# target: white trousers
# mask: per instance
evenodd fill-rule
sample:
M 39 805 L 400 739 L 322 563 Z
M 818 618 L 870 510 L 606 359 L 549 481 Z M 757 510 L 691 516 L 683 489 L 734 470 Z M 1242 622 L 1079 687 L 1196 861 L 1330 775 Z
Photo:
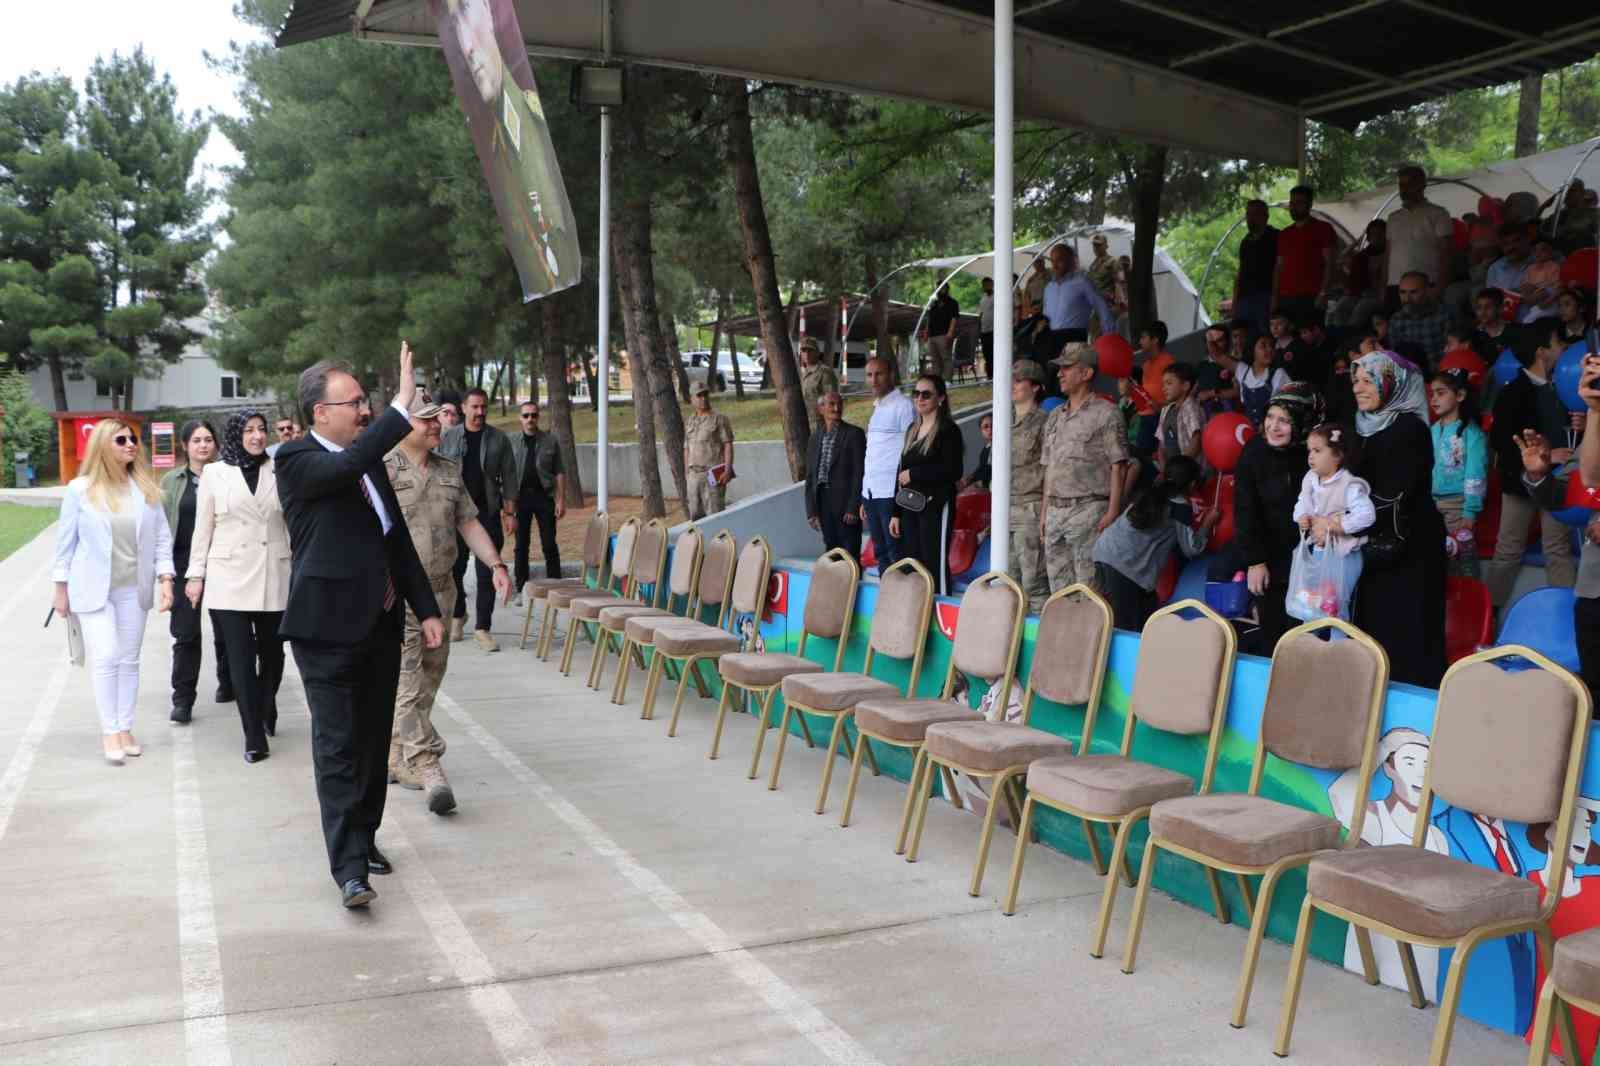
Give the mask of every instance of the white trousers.
M 139 658 L 148 612 L 139 604 L 137 588 L 131 586 L 110 589 L 105 605 L 99 610 L 80 614 L 79 619 L 91 668 L 95 693 L 103 734 L 131 731 L 139 684 Z

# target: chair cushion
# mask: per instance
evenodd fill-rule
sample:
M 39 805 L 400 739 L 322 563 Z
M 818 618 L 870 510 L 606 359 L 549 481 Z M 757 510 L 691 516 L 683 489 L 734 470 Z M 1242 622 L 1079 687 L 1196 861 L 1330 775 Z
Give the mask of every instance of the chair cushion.
M 1037 759 L 1071 754 L 1072 742 L 1055 734 L 1014 723 L 999 723 L 981 719 L 974 721 L 963 720 L 942 722 L 927 728 L 925 746 L 930 754 L 976 771 L 1000 772 L 1009 768 L 1026 766 Z
M 1556 940 L 1552 976 L 1558 990 L 1564 995 L 1595 1001 L 1600 998 L 1600 927 L 1591 929 Z
M 629 619 L 639 616 L 655 616 L 678 617 L 663 609 L 642 604 L 628 603 L 620 603 L 602 608 L 598 614 L 598 619 L 603 626 L 612 630 L 620 630 Z
M 573 616 L 587 620 L 598 620 L 600 611 L 610 606 L 621 604 L 632 604 L 637 601 L 623 600 L 616 596 L 599 594 L 575 597 L 567 605 Z
M 825 669 L 822 665 L 797 655 L 771 652 L 757 653 L 742 652 L 722 657 L 719 663 L 719 671 L 725 680 L 746 687 L 763 688 L 778 684 L 787 676 L 804 673 L 820 673 Z
M 740 638 L 718 627 L 690 621 L 685 621 L 677 625 L 661 625 L 654 631 L 654 645 L 657 650 L 670 656 L 683 657 L 692 655 L 721 654 L 740 651 L 742 643 Z
M 551 590 L 556 588 L 573 589 L 580 589 L 584 587 L 584 582 L 578 578 L 544 578 L 540 579 L 530 579 L 525 586 L 525 590 L 528 596 L 535 600 L 546 598 Z
M 1111 817 L 1119 817 L 1161 801 L 1189 795 L 1194 787 L 1190 779 L 1171 770 L 1115 755 L 1077 757 L 1068 755 L 1051 757 L 1033 762 L 1028 769 L 1027 784 L 1029 792 L 1086 813 Z
M 863 674 L 846 672 L 794 674 L 783 678 L 782 689 L 784 699 L 820 711 L 842 711 L 858 704 L 861 700 L 870 698 L 891 699 L 899 696 L 899 690 L 891 684 Z
M 1286 856 L 1340 846 L 1340 824 L 1333 818 L 1257 796 L 1230 793 L 1180 797 L 1159 802 L 1153 807 L 1150 818 L 1151 833 L 1223 862 L 1243 866 L 1266 866 Z
M 876 696 L 859 701 L 855 713 L 858 728 L 891 740 L 914 743 L 923 741 L 929 727 L 938 723 L 964 721 L 984 722 L 982 715 L 950 699 L 907 699 L 896 696 Z
M 694 620 L 663 611 L 653 614 L 631 614 L 626 617 L 624 627 L 626 637 L 640 644 L 652 644 L 658 631 L 665 626 L 689 622 Z
M 571 587 L 557 587 L 549 590 L 546 597 L 549 603 L 558 608 L 568 608 L 574 600 L 581 598 L 603 596 L 609 600 L 618 598 L 613 593 L 577 586 Z
M 1494 922 L 1536 918 L 1540 903 L 1540 889 L 1537 883 L 1408 845 L 1359 848 L 1316 857 L 1308 870 L 1308 891 L 1316 898 L 1414 934 L 1442 938 L 1458 938 L 1478 926 Z

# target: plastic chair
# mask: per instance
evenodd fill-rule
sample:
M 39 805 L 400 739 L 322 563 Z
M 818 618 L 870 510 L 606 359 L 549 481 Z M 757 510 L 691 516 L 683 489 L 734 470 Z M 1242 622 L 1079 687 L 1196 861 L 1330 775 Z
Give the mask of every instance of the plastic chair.
M 1453 663 L 1492 643 L 1493 608 L 1488 588 L 1482 581 L 1466 577 L 1449 576 L 1446 582 L 1446 596 L 1445 635 L 1447 663 Z
M 1529 593 L 1516 601 L 1505 611 L 1497 644 L 1518 644 L 1530 647 L 1571 671 L 1580 671 L 1573 617 L 1575 595 L 1572 589 L 1547 587 Z
M 1563 285 L 1579 287 L 1594 293 L 1600 273 L 1600 249 L 1589 247 L 1576 250 L 1567 256 L 1562 265 L 1560 279 Z

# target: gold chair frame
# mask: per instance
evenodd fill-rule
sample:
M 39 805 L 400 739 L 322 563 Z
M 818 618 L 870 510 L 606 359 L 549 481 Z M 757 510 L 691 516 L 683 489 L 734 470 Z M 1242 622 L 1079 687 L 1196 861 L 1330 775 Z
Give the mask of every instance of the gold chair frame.
M 1102 958 L 1120 877 L 1132 888 L 1136 883 L 1128 860 L 1128 846 L 1133 827 L 1148 818 L 1152 805 L 1147 803 L 1116 816 L 1085 811 L 1072 805 L 1030 792 L 1025 801 L 1002 914 L 1012 915 L 1015 911 L 1026 850 L 1037 804 L 1080 819 L 1098 873 L 1105 879 L 1091 957 Z M 1210 793 L 1220 750 L 1237 651 L 1237 635 L 1230 623 L 1202 602 L 1188 598 L 1155 611 L 1146 622 L 1146 626 L 1164 616 L 1187 610 L 1194 610 L 1218 627 L 1224 636 L 1222 665 L 1197 795 Z M 1130 759 L 1138 720 L 1130 700 L 1119 750 L 1121 758 Z M 1102 824 L 1116 831 L 1110 864 L 1102 859 L 1093 825 Z M 1098 708 L 1097 704 L 1087 711 L 1077 757 L 1089 755 Z
M 614 553 L 606 582 L 593 591 L 592 595 L 606 595 L 618 599 L 627 598 L 632 588 L 632 574 L 638 535 L 643 523 L 635 516 L 625 521 L 616 533 L 619 539 L 632 527 L 627 548 L 627 570 L 619 577 L 616 571 Z M 577 635 L 583 621 L 569 611 L 569 624 L 559 668 L 563 676 L 570 676 Z M 545 627 L 549 625 L 550 619 L 558 609 L 547 599 Z M 541 638 L 542 644 L 546 637 L 542 632 Z
M 730 688 L 745 694 L 748 700 L 758 701 L 761 708 L 760 719 L 756 735 L 749 778 L 755 778 L 764 741 L 771 703 L 782 684 L 782 679 L 768 686 L 756 687 L 733 682 L 723 677 L 724 688 L 720 700 L 708 758 L 715 761 L 719 756 L 720 742 L 730 701 Z M 850 639 L 861 572 L 858 560 L 840 547 L 824 552 L 817 562 L 847 561 L 851 566 L 852 580 L 841 632 L 830 672 L 839 672 Z M 804 656 L 810 632 L 803 623 L 796 654 Z M 807 729 L 807 740 L 814 748 L 814 742 Z
M 583 564 L 578 578 L 573 580 L 573 587 L 588 587 L 589 579 L 593 575 L 597 587 L 603 583 L 605 571 L 609 561 L 609 517 L 607 512 L 599 511 L 587 522 L 585 535 L 587 544 L 588 529 L 599 523 L 604 523 L 606 527 L 606 542 L 602 548 L 600 563 L 591 570 L 585 550 Z M 536 603 L 545 597 L 536 597 L 529 591 L 525 589 L 525 616 L 518 650 L 526 649 Z M 540 645 L 544 643 L 542 622 Z
M 710 660 L 714 663 L 726 652 L 698 652 L 685 656 L 677 656 L 666 653 L 657 645 L 652 656 L 641 719 L 653 720 L 655 703 L 665 665 L 670 662 L 678 667 L 680 674 L 667 736 L 675 737 L 689 679 L 695 676 L 697 685 L 703 686 L 696 669 L 701 662 Z M 767 539 L 758 535 L 750 540 L 735 556 L 734 565 L 729 568 L 730 575 L 722 609 L 716 628 L 732 632 L 728 627 L 736 624 L 737 613 L 732 602 L 733 588 L 738 584 L 737 577 L 744 552 L 759 544 L 762 554 L 758 599 L 753 611 L 758 625 L 770 579 L 771 567 L 771 550 Z M 686 626 L 706 625 L 699 622 L 685 620 L 682 624 Z
M 774 760 L 769 776 L 768 791 L 777 790 L 783 760 L 791 715 L 796 715 L 808 746 L 815 747 L 804 716 L 808 714 L 833 719 L 830 740 L 819 785 L 815 814 L 824 813 L 840 739 L 849 744 L 845 729 L 846 722 L 854 716 L 854 705 L 840 710 L 820 710 L 786 698 Z M 919 619 L 918 631 L 921 635 L 912 658 L 912 665 L 905 691 L 907 698 L 914 698 L 924 660 L 935 595 L 933 578 L 919 562 L 909 557 L 897 561 L 884 572 L 906 571 L 920 578 L 924 584 L 923 606 Z M 851 756 L 852 771 L 845 809 L 847 815 L 863 757 L 871 758 L 874 777 L 879 774 L 876 758 L 858 725 L 858 738 Z M 749 778 L 755 779 L 767 724 L 771 699 L 770 693 L 759 722 Z M 861 673 L 869 676 L 877 653 L 869 638 Z M 944 696 L 949 697 L 951 679 L 947 677 Z
M 667 527 L 664 519 L 656 518 L 648 521 L 642 529 L 654 527 L 660 531 L 662 541 L 653 580 L 645 580 L 653 575 L 639 573 L 639 553 L 636 546 L 633 558 L 633 598 L 639 599 L 641 586 L 648 586 L 651 590 L 650 600 L 639 600 L 643 606 L 656 608 L 659 602 L 663 608 L 670 608 L 671 592 L 665 585 L 668 558 L 671 545 Z M 595 623 L 595 646 L 585 686 L 598 692 L 612 640 L 616 640 L 620 655 L 627 655 L 623 631 L 608 627 L 596 617 Z M 697 578 L 700 561 L 698 555 L 694 563 L 694 571 Z
M 1019 772 L 1026 774 L 1026 764 L 996 772 L 973 769 L 951 760 L 941 759 L 926 750 L 926 739 L 913 742 L 888 739 L 866 732 L 881 743 L 904 748 L 914 753 L 912 781 L 908 783 L 906 817 L 915 806 L 915 825 L 905 857 L 907 862 L 916 863 L 933 785 L 933 770 L 936 766 L 946 782 L 952 782 L 954 773 L 964 773 L 975 779 L 992 779 L 990 799 L 984 816 L 976 862 L 969 887 L 969 895 L 978 896 L 1002 796 L 1015 825 L 1019 823 L 1021 809 Z M 1009 694 L 1013 686 L 1027 612 L 1027 596 L 1016 581 L 1004 572 L 993 571 L 974 581 L 998 580 L 1009 586 L 1019 600 L 1008 647 L 1006 670 L 997 703 L 1002 710 L 1009 705 Z M 1032 690 L 1031 683 L 1026 689 L 1023 711 L 1023 725 L 1031 722 Z M 1095 683 L 1094 697 L 1097 703 L 1104 672 L 1104 655 L 1101 651 L 1102 666 Z M 952 650 L 946 689 L 947 696 L 956 668 Z M 951 786 L 952 804 L 960 808 L 958 787 Z M 900 854 L 906 830 L 902 824 L 895 854 Z M 1087 591 L 1086 586 L 1076 584 L 1060 591 L 1066 593 L 1076 589 Z M 1101 641 L 1108 646 L 1109 629 Z
M 1314 913 L 1318 910 L 1345 920 L 1356 930 L 1365 979 L 1370 986 L 1380 982 L 1370 940 L 1373 931 L 1392 938 L 1397 944 L 1412 1006 L 1424 1010 L 1427 1001 L 1420 984 L 1412 946 L 1454 949 L 1443 993 L 1429 1059 L 1430 1066 L 1443 1066 L 1448 1057 L 1465 969 L 1473 951 L 1484 941 L 1529 931 L 1535 934 L 1546 973 L 1546 987 L 1541 996 L 1542 1036 L 1536 1023 L 1532 1037 L 1534 1062 L 1542 1062 L 1549 1040 L 1550 1019 L 1544 1000 L 1553 996 L 1552 983 L 1554 938 L 1549 922 L 1561 898 L 1560 890 L 1568 863 L 1573 811 L 1580 786 L 1593 706 L 1588 688 L 1571 673 L 1538 652 L 1521 645 L 1504 645 L 1469 655 L 1451 665 L 1439 686 L 1442 694 L 1455 673 L 1474 664 L 1512 657 L 1524 658 L 1563 681 L 1574 694 L 1573 731 L 1550 863 L 1545 872 L 1547 889 L 1536 918 L 1502 921 L 1480 926 L 1456 939 L 1420 936 L 1306 894 L 1302 904 L 1286 984 L 1284 1007 L 1273 1053 L 1287 1057 L 1299 998 Z M 1430 760 L 1417 810 L 1411 847 L 1422 848 L 1431 823 L 1434 763 Z M 1560 1013 L 1564 1041 L 1570 1055 L 1580 1055 L 1569 1009 Z M 1360 780 L 1370 780 L 1370 769 Z M 1351 834 L 1358 837 L 1359 825 Z
M 1529 1066 L 1547 1066 L 1554 1023 L 1559 1024 L 1568 1063 L 1582 1066 L 1583 1058 L 1579 1050 L 1572 1010 L 1575 1006 L 1589 1013 L 1600 1015 L 1600 1002 L 1561 991 L 1555 980 L 1553 966 L 1547 965 L 1543 988 L 1540 994 L 1530 1036 Z M 1547 959 L 1553 959 L 1554 946 L 1549 952 L 1542 952 Z
M 1188 858 L 1204 867 L 1217 920 L 1222 924 L 1231 924 L 1231 914 L 1222 895 L 1217 872 L 1233 873 L 1252 919 L 1230 1024 L 1236 1029 L 1244 1027 L 1253 982 L 1275 889 L 1285 872 L 1306 866 L 1319 851 L 1295 853 L 1263 866 L 1227 863 L 1151 833 L 1147 840 L 1126 941 L 1122 972 L 1133 974 L 1157 852 L 1163 850 Z M 1388 655 L 1376 641 L 1354 625 L 1339 618 L 1325 618 L 1298 625 L 1285 633 L 1275 645 L 1273 666 L 1276 670 L 1277 652 L 1285 643 L 1322 630 L 1335 630 L 1365 647 L 1377 663 L 1369 700 L 1368 719 L 1358 780 L 1366 783 L 1372 778 L 1389 673 Z M 1259 796 L 1268 755 L 1263 727 L 1257 741 L 1246 795 Z M 1341 848 L 1359 847 L 1367 804 L 1357 803 Z M 1252 893 L 1249 877 L 1262 877 L 1259 893 Z M 1370 958 L 1370 943 L 1360 934 L 1365 958 Z
M 618 705 L 625 703 L 632 658 L 638 660 L 649 678 L 648 669 L 643 658 L 645 650 L 654 654 L 654 642 L 639 641 L 627 636 L 624 628 L 624 653 L 612 693 L 611 702 Z M 695 567 L 694 590 L 680 621 L 701 621 L 700 616 L 705 607 L 700 587 L 700 578 L 709 546 L 723 540 L 736 545 L 734 535 L 725 527 L 707 541 L 702 539 L 700 558 Z M 715 626 L 722 628 L 728 607 L 736 565 L 730 565 L 724 581 Z M 697 673 L 693 679 L 698 692 L 704 699 L 710 693 Z M 641 719 L 653 718 L 653 700 L 648 705 L 650 713 L 641 713 Z M 736 564 L 738 554 L 735 550 L 734 559 Z M 630 660 L 629 647 L 633 653 Z

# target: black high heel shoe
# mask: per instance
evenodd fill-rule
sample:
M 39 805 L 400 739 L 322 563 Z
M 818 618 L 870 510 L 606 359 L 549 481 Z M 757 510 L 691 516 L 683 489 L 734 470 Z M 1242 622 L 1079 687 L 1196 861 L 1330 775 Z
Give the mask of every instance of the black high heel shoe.
M 266 751 L 261 751 L 247 750 L 244 754 L 244 760 L 248 763 L 253 764 L 265 760 L 270 757 L 270 752 Z

